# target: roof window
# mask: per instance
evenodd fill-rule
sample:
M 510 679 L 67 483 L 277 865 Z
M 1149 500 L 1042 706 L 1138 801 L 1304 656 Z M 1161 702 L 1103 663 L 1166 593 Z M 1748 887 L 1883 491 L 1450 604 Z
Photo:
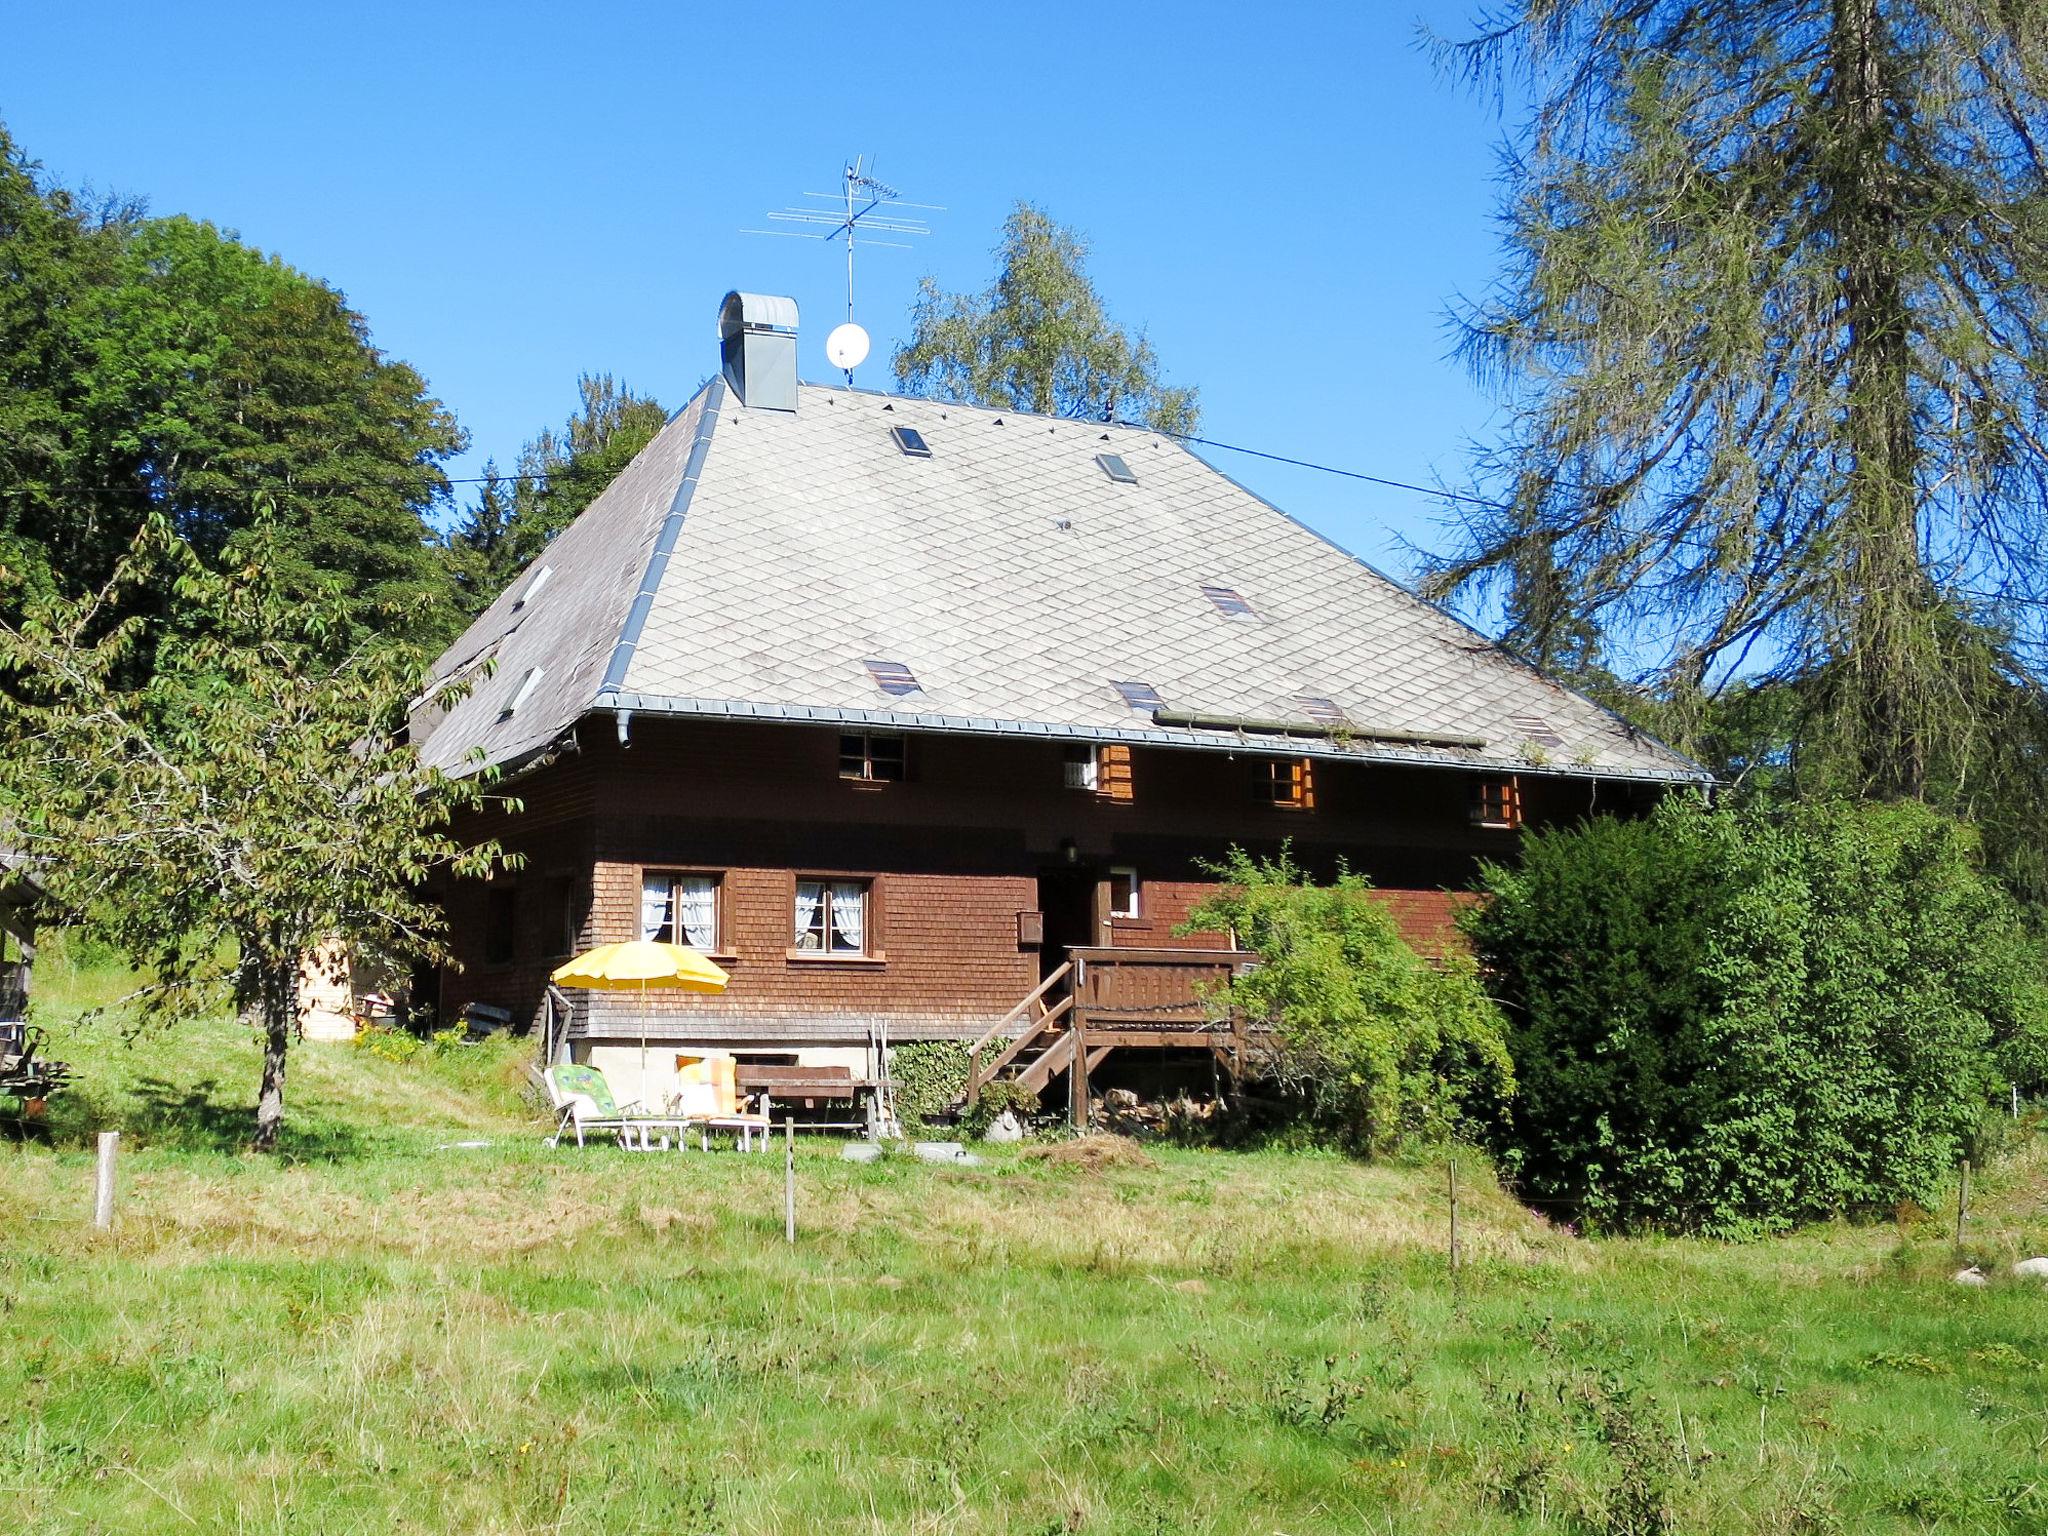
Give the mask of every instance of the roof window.
M 1150 713 L 1164 707 L 1164 700 L 1148 682 L 1121 680 L 1112 683 L 1129 709 Z
M 537 597 L 551 579 L 553 574 L 552 567 L 544 565 L 537 570 L 513 605 L 514 611 L 522 609 Z
M 866 659 L 862 663 L 879 689 L 893 696 L 902 696 L 921 691 L 921 685 L 908 667 L 900 662 L 877 659 Z
M 509 717 L 515 714 L 529 698 L 536 688 L 544 675 L 544 669 L 537 667 L 527 669 L 510 701 L 505 705 L 501 714 L 501 718 Z
M 1336 726 L 1348 724 L 1348 717 L 1341 707 L 1328 697 L 1302 695 L 1295 697 L 1294 702 L 1306 718 L 1318 724 Z
M 1239 592 L 1231 588 L 1204 584 L 1199 590 L 1223 615 L 1234 618 L 1257 618 L 1257 612 Z
M 889 429 L 892 437 L 903 455 L 916 458 L 932 458 L 932 451 L 923 436 L 917 429 L 905 426 L 894 426 Z
M 1565 745 L 1565 739 L 1545 717 L 1534 715 L 1510 715 L 1509 722 L 1529 743 L 1546 748 L 1559 748 Z
M 1121 484 L 1138 484 L 1136 475 L 1120 455 L 1109 453 L 1095 455 L 1095 462 L 1113 482 Z

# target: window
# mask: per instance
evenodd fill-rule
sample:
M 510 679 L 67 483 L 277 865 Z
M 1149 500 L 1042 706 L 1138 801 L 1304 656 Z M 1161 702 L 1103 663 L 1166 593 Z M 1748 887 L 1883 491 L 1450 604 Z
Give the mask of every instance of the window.
M 1114 918 L 1135 919 L 1141 917 L 1138 873 L 1132 868 L 1112 868 L 1109 874 L 1109 915 Z
M 1069 749 L 1065 764 L 1065 784 L 1070 788 L 1092 792 L 1105 799 L 1128 802 L 1134 798 L 1131 771 L 1131 752 L 1127 745 L 1111 744 L 1092 748 L 1083 746 Z
M 1148 713 L 1164 708 L 1164 700 L 1149 683 L 1125 680 L 1112 683 L 1129 709 Z
M 901 735 L 847 733 L 840 736 L 839 774 L 842 778 L 864 782 L 900 782 L 906 777 L 906 742 Z
M 1258 766 L 1255 784 L 1258 798 L 1277 807 L 1299 810 L 1312 810 L 1315 804 L 1312 761 L 1306 758 L 1262 760 Z
M 517 891 L 515 885 L 494 883 L 486 893 L 486 920 L 484 938 L 484 959 L 487 964 L 506 964 L 514 959 L 517 947 Z
M 1534 745 L 1546 748 L 1559 748 L 1565 745 L 1565 739 L 1545 717 L 1534 715 L 1514 715 L 1509 717 L 1510 724 L 1523 735 L 1524 739 Z
M 1295 703 L 1307 719 L 1318 724 L 1333 726 L 1348 724 L 1348 716 L 1334 701 L 1326 697 L 1304 695 L 1295 697 Z
M 679 944 L 709 952 L 718 950 L 719 879 L 716 875 L 662 871 L 643 874 L 639 938 L 644 940 Z
M 580 936 L 580 914 L 577 901 L 578 882 L 565 876 L 549 878 L 545 888 L 546 906 L 543 933 L 550 945 L 549 956 L 566 956 L 576 953 Z
M 800 880 L 796 883 L 794 914 L 794 948 L 801 953 L 863 955 L 868 952 L 868 914 L 870 886 L 865 880 Z
M 1234 589 L 1219 586 L 1205 585 L 1199 590 L 1223 615 L 1234 618 L 1257 618 L 1256 611 L 1242 595 Z
M 912 671 L 901 662 L 877 659 L 867 659 L 862 663 L 879 689 L 893 696 L 901 696 L 920 691 L 921 686 Z
M 932 458 L 932 452 L 919 430 L 904 426 L 895 426 L 890 429 L 892 436 L 903 455 L 918 458 Z
M 1474 826 L 1505 830 L 1520 828 L 1523 820 L 1518 777 L 1480 781 L 1475 785 L 1471 813 Z
M 501 718 L 513 716 L 529 698 L 544 676 L 544 669 L 536 667 L 527 669 L 510 701 L 504 706 Z
M 1096 455 L 1095 462 L 1113 482 L 1121 484 L 1138 484 L 1136 475 L 1120 455 L 1104 453 Z

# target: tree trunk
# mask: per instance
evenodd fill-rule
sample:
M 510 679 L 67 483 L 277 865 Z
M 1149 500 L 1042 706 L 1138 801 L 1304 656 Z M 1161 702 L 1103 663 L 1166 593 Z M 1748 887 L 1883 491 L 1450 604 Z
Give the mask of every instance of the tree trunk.
M 287 1054 L 292 1030 L 296 1026 L 298 969 L 296 960 L 280 961 L 273 959 L 263 965 L 260 978 L 257 1014 L 264 1041 L 263 1068 L 252 1148 L 262 1152 L 275 1152 L 284 1123 Z
M 1924 694 L 1933 608 L 1918 543 L 1917 455 L 1912 420 L 1911 314 L 1901 273 L 1901 209 L 1892 149 L 1896 127 L 1886 71 L 1893 43 L 1877 0 L 1837 0 L 1832 43 L 1829 204 L 1840 264 L 1846 354 L 1848 477 L 1842 576 L 1846 637 L 1843 722 L 1852 735 L 1862 791 L 1886 797 L 1919 796 L 1925 791 L 1929 729 Z

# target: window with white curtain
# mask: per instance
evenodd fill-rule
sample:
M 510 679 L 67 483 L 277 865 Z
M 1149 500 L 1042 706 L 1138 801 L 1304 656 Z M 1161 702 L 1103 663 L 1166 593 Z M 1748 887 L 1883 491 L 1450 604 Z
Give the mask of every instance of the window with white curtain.
M 870 888 L 866 881 L 799 880 L 796 885 L 794 912 L 794 934 L 796 950 L 824 954 L 866 954 L 868 949 L 868 907 Z
M 718 949 L 718 876 L 707 874 L 649 872 L 643 876 L 640 937 L 647 940 L 675 943 L 707 951 Z

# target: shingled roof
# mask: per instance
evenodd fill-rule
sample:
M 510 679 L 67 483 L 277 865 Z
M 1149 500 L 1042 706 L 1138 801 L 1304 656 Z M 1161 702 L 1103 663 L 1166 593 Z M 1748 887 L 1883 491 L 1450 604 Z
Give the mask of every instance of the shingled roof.
M 480 679 L 450 712 L 416 717 L 414 734 L 428 760 L 444 768 L 530 761 L 591 712 L 805 722 L 970 734 L 1004 734 L 1652 780 L 1703 780 L 1700 767 L 1530 667 L 1256 496 L 1175 440 L 1150 431 L 804 384 L 792 410 L 748 409 L 715 378 L 443 656 L 436 674 Z M 930 456 L 906 453 L 893 428 L 919 433 Z

